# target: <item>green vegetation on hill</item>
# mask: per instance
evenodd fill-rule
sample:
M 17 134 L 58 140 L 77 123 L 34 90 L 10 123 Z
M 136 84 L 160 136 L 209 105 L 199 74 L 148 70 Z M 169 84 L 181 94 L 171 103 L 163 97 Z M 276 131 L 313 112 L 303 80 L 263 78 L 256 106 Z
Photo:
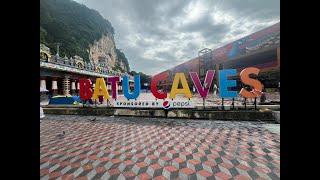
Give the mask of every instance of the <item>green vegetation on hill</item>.
M 130 73 L 130 69 L 128 61 L 124 53 L 122 52 L 118 49 L 116 49 L 117 56 L 119 61 L 117 62 L 120 63 L 120 61 L 123 62 L 128 73 L 129 71 Z
M 81 56 L 85 61 L 89 61 L 89 55 L 87 50 L 92 43 L 102 37 L 103 34 L 107 34 L 114 35 L 114 30 L 110 22 L 102 17 L 97 11 L 90 9 L 85 6 L 73 1 L 69 0 L 40 0 L 40 43 L 43 43 L 51 49 L 52 53 L 56 53 L 56 43 L 61 43 L 59 50 L 60 56 L 66 56 L 70 57 L 76 55 Z

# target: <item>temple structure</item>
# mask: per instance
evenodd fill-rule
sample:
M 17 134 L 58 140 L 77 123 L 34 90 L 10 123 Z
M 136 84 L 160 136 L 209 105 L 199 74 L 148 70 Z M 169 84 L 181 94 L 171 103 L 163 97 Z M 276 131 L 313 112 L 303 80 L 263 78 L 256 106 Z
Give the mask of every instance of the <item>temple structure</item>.
M 79 90 L 79 79 L 84 78 L 90 79 L 94 84 L 96 78 L 100 77 L 107 78 L 111 76 L 118 76 L 122 77 L 125 75 L 129 76 L 130 81 L 133 82 L 133 77 L 126 73 L 118 72 L 108 68 L 108 64 L 103 61 L 98 62 L 98 64 L 94 64 L 91 62 L 86 62 L 79 56 L 69 57 L 60 57 L 59 54 L 53 55 L 50 53 L 50 49 L 43 44 L 40 44 L 40 87 L 48 90 L 51 95 L 76 95 Z M 121 94 L 122 88 L 121 84 L 122 78 L 120 78 L 120 81 L 118 85 L 118 89 Z M 111 90 L 111 86 L 109 83 L 107 86 L 108 90 Z M 134 85 L 130 82 L 130 86 Z

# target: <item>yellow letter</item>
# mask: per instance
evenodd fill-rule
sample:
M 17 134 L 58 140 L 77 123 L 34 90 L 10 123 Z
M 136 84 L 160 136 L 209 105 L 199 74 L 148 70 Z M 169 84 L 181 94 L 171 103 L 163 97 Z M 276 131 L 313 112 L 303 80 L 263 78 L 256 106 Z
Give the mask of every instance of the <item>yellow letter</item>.
M 93 100 L 98 100 L 99 96 L 103 96 L 105 100 L 110 98 L 107 90 L 106 84 L 104 80 L 104 78 L 97 78 L 96 81 L 94 89 L 93 97 L 92 95 Z
M 185 95 L 187 98 L 191 98 L 192 96 L 186 79 L 184 73 L 176 73 L 174 79 L 171 90 L 170 95 L 169 99 L 170 98 L 171 99 L 175 98 L 176 94 L 185 94 Z M 181 82 L 182 86 L 182 89 L 178 89 L 179 82 Z

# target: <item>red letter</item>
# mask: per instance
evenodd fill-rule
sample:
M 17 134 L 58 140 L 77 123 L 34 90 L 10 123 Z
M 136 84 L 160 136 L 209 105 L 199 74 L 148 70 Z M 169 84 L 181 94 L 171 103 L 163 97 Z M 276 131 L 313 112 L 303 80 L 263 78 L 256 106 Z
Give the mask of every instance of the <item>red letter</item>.
M 91 86 L 92 84 L 90 79 L 81 79 L 79 80 L 80 90 L 80 99 L 83 100 L 87 100 L 91 99 L 92 95 L 92 91 Z
M 158 81 L 162 80 L 167 78 L 169 74 L 167 71 L 166 73 L 165 73 L 158 75 L 154 76 L 151 81 L 151 91 L 154 96 L 159 99 L 165 99 L 167 97 L 167 93 L 165 92 L 160 93 L 157 89 L 157 85 Z

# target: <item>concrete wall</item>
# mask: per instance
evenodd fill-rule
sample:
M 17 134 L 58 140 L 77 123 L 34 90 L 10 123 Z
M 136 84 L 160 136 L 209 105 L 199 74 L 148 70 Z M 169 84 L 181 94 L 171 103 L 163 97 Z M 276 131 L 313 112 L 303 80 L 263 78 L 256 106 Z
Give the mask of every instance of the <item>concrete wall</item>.
M 167 111 L 163 109 L 134 109 L 112 108 L 96 108 L 90 107 L 80 108 L 62 108 L 54 107 L 50 108 L 46 107 L 48 108 L 44 108 L 44 114 L 52 114 L 75 115 L 86 115 L 109 116 L 120 116 L 143 117 L 171 118 L 199 119 L 222 120 L 228 120 L 251 121 L 267 121 L 280 122 L 280 111 L 275 112 L 271 111 L 263 112 L 251 110 L 227 111 L 211 110 L 183 109 L 179 109 L 171 110 Z
M 275 117 L 275 121 L 280 124 L 280 111 L 273 111 L 273 116 Z

